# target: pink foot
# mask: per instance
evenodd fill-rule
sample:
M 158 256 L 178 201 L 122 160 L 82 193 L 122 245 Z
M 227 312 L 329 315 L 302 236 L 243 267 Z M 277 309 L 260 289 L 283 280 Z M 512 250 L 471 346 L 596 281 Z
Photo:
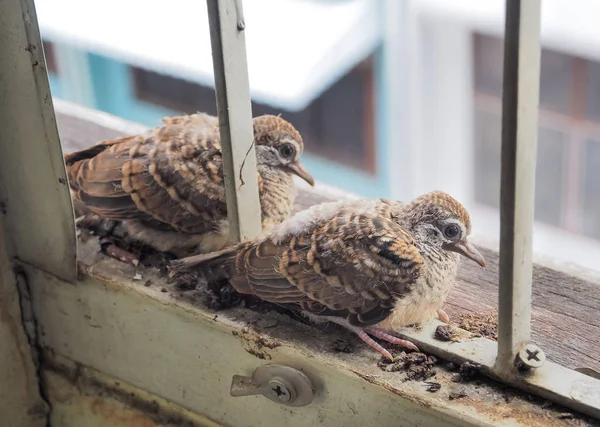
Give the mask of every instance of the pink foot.
M 416 351 L 420 351 L 418 347 L 409 341 L 398 338 L 387 333 L 380 329 L 374 328 L 369 328 L 365 330 L 369 333 L 369 334 L 393 344 L 400 345 L 406 348 Z
M 446 323 L 450 323 L 450 319 L 448 315 L 443 309 L 438 309 L 437 312 L 438 317 L 442 322 Z
M 417 346 L 410 342 L 388 334 L 380 329 L 374 328 L 368 328 L 364 329 L 356 328 L 351 329 L 366 343 L 385 357 L 393 361 L 393 357 L 390 352 L 372 339 L 367 333 L 393 344 L 400 345 L 404 347 L 418 352 L 419 350 Z
M 367 334 L 364 330 L 357 328 L 356 333 L 362 340 L 385 357 L 392 361 L 393 361 L 393 357 L 389 351 L 384 348 L 370 337 Z

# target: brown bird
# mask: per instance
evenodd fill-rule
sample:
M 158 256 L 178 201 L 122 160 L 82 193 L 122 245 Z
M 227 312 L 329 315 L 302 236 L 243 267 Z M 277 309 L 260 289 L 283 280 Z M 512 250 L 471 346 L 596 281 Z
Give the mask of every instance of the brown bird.
M 224 185 L 218 118 L 202 113 L 192 115 L 163 118 L 163 125 L 150 130 L 146 133 L 103 141 L 89 148 L 64 155 L 74 203 L 78 210 L 84 209 L 103 219 L 122 221 L 130 238 L 147 244 L 160 251 L 186 254 L 219 250 L 229 244 L 229 232 Z M 314 186 L 314 179 L 299 161 L 304 148 L 301 136 L 291 124 L 278 116 L 266 115 L 252 119 L 256 152 L 263 229 L 267 230 L 290 216 L 296 194 L 293 173 Z
M 241 243 L 214 253 L 185 258 L 172 262 L 171 269 L 175 272 L 193 268 L 208 280 L 229 279 L 230 284 L 240 293 L 255 295 L 264 300 L 292 308 L 299 308 L 310 318 L 317 322 L 330 321 L 345 326 L 382 354 L 391 359 L 391 354 L 368 335 L 417 350 L 416 345 L 389 334 L 408 325 L 421 323 L 433 319 L 437 314 L 442 320 L 449 321 L 442 308 L 456 278 L 460 255 L 466 256 L 484 267 L 485 259 L 467 239 L 471 229 L 469 214 L 460 203 L 446 193 L 432 191 L 407 204 L 382 199 L 334 202 L 314 206 L 295 215 L 272 229 L 270 233 L 258 239 Z

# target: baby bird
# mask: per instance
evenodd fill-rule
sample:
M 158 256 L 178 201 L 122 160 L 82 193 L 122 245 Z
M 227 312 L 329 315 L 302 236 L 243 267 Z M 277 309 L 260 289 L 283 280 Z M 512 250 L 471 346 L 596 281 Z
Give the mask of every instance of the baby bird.
M 175 272 L 194 268 L 207 280 L 229 279 L 230 284 L 240 293 L 255 295 L 264 300 L 283 306 L 299 309 L 315 322 L 331 321 L 346 327 L 387 358 L 393 359 L 390 353 L 368 335 L 416 350 L 415 344 L 389 334 L 408 325 L 421 323 L 435 318 L 436 314 L 443 320 L 449 321 L 442 308 L 455 280 L 461 254 L 484 267 L 485 259 L 467 239 L 471 229 L 470 216 L 462 205 L 448 194 L 436 191 L 421 196 L 408 204 L 381 199 L 332 202 L 314 206 L 291 217 L 260 238 L 238 244 L 214 253 L 195 256 L 173 261 L 170 268 Z
M 163 125 L 150 130 L 144 134 L 127 136 L 101 142 L 89 148 L 65 155 L 66 166 L 74 204 L 77 210 L 94 214 L 103 219 L 122 221 L 129 237 L 164 252 L 171 252 L 179 256 L 218 250 L 230 244 L 225 194 L 218 118 L 202 113 L 192 115 L 163 118 Z M 296 190 L 292 175 L 297 175 L 313 186 L 314 179 L 299 161 L 304 148 L 301 135 L 291 124 L 278 116 L 264 115 L 253 119 L 254 140 L 256 149 L 258 176 L 263 229 L 267 230 L 291 216 Z

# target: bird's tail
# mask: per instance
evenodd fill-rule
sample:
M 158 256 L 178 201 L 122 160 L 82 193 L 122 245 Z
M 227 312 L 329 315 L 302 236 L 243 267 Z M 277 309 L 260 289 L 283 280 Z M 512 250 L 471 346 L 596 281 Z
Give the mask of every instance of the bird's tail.
M 175 274 L 187 271 L 193 271 L 206 280 L 210 282 L 222 279 L 229 279 L 235 274 L 236 258 L 238 251 L 238 245 L 234 245 L 221 250 L 205 254 L 201 254 L 174 260 L 170 262 L 168 268 L 171 274 Z

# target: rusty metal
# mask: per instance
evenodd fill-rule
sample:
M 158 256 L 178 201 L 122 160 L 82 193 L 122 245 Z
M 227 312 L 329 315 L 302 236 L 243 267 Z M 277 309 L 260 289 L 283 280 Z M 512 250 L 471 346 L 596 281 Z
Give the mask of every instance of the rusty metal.
M 259 367 L 253 372 L 251 377 L 239 375 L 233 375 L 230 390 L 230 395 L 234 397 L 262 395 L 272 401 L 289 406 L 304 406 L 308 404 L 313 400 L 314 394 L 314 387 L 310 379 L 302 372 L 294 368 L 282 365 L 272 364 Z

